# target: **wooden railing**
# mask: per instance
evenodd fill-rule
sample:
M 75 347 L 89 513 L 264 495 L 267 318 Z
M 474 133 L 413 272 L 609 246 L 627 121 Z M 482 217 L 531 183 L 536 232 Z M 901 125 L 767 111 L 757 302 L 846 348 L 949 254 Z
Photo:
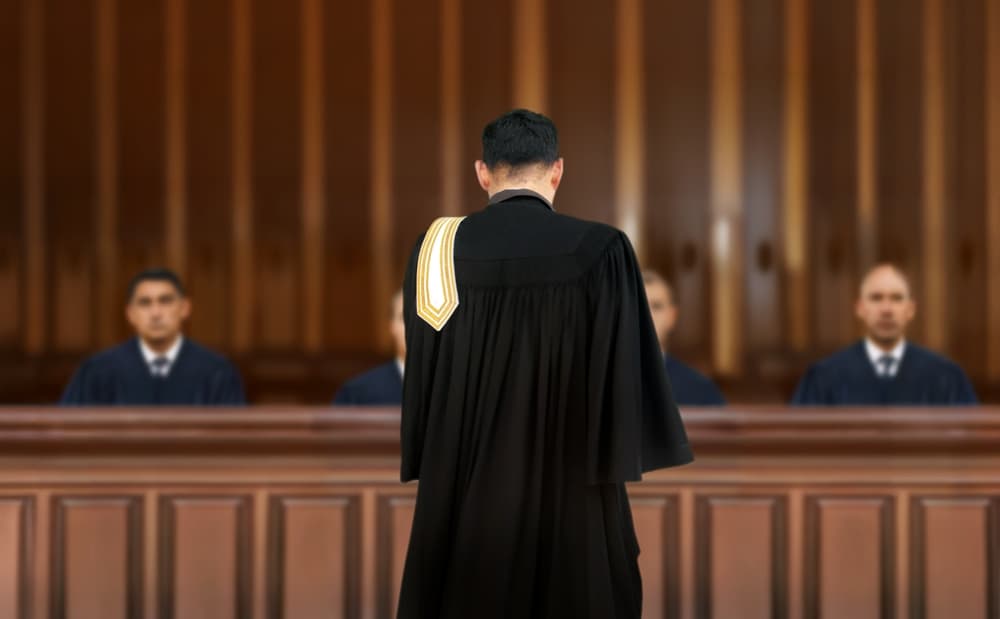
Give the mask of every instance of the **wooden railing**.
M 166 618 L 392 618 L 416 487 L 398 483 L 398 412 L 390 410 L 245 408 L 239 409 L 0 409 L 0 618 Z M 698 459 L 691 466 L 656 472 L 629 488 L 640 542 L 646 617 L 791 618 L 923 617 L 944 618 L 1000 617 L 1000 409 L 811 409 L 735 408 L 723 410 L 685 410 L 684 417 Z

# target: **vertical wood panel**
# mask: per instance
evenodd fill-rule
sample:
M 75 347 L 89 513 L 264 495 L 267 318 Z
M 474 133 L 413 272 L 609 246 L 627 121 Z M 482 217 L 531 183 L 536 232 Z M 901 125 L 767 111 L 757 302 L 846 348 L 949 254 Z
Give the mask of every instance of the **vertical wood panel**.
M 440 0 L 441 14 L 441 45 L 440 49 L 441 81 L 441 139 L 440 172 L 442 192 L 441 207 L 442 214 L 449 216 L 459 215 L 461 211 L 461 184 L 462 112 L 462 86 L 461 82 L 462 70 L 462 49 L 461 45 L 462 7 L 460 0 Z
M 926 268 L 930 263 L 930 256 L 924 255 L 928 248 L 924 246 L 923 224 L 926 211 L 924 200 L 925 188 L 914 180 L 923 178 L 925 145 L 923 119 L 924 108 L 923 72 L 924 56 L 922 11 L 913 9 L 913 3 L 906 0 L 876 0 L 877 72 L 879 76 L 892 76 L 892 79 L 882 79 L 878 86 L 878 211 L 879 259 L 897 263 L 910 277 L 915 286 L 920 309 L 926 308 L 929 294 Z M 918 338 L 927 333 L 924 327 L 926 311 L 920 310 L 910 329 L 911 336 Z
M 318 0 L 303 0 L 301 11 L 302 108 L 301 113 L 302 156 L 301 175 L 302 210 L 301 222 L 302 228 L 302 346 L 307 352 L 316 353 L 322 349 L 323 336 L 324 262 L 326 166 L 325 155 L 325 99 L 326 91 L 324 58 L 325 40 L 325 15 L 323 3 Z
M 142 612 L 141 543 L 141 500 L 133 497 L 56 497 L 53 539 L 55 552 L 52 579 L 53 611 L 56 616 L 71 619 L 76 617 L 139 618 Z
M 745 342 L 747 358 L 755 360 L 745 368 L 756 375 L 762 372 L 762 365 L 783 348 L 786 325 L 780 282 L 783 250 L 782 237 L 782 140 L 784 31 L 783 0 L 745 0 L 741 40 L 744 105 L 742 116 L 744 137 L 740 152 L 744 162 L 742 176 L 744 209 L 745 245 L 741 261 L 743 268 L 740 274 L 746 307 L 753 311 L 741 312 L 738 337 Z
M 189 272 L 187 285 L 194 302 L 190 331 L 192 336 L 207 345 L 218 348 L 226 347 L 232 335 L 230 325 L 233 314 L 232 260 L 235 253 L 232 248 L 233 198 L 233 100 L 232 79 L 225 79 L 234 71 L 231 14 L 232 3 L 228 0 L 200 0 L 189 4 L 185 17 L 186 51 L 192 62 L 188 63 L 185 137 L 186 155 L 189 165 L 187 173 L 188 197 L 185 213 Z
M 372 187 L 371 206 L 371 229 L 370 258 L 373 271 L 372 316 L 388 316 L 396 272 L 395 259 L 396 247 L 391 229 L 394 207 L 395 162 L 396 158 L 393 146 L 395 111 L 393 104 L 398 95 L 394 80 L 396 48 L 395 8 L 393 0 L 373 0 L 372 7 L 372 118 L 371 183 Z M 382 326 L 382 320 L 374 320 L 372 338 L 384 349 L 389 348 L 390 336 Z
M 163 19 L 165 0 L 137 3 L 116 1 L 118 25 L 119 73 L 115 89 L 117 134 L 119 153 L 116 184 L 118 210 L 114 238 L 118 260 L 112 282 L 110 313 L 114 321 L 112 329 L 116 340 L 127 335 L 129 328 L 122 316 L 126 284 L 136 272 L 164 264 L 165 226 L 165 134 L 164 129 L 165 103 L 165 33 Z
M 990 283 L 988 295 L 988 375 L 991 380 L 1000 380 L 1000 284 L 1000 241 L 1000 155 L 1000 106 L 994 105 L 1000 98 L 1000 5 L 995 2 L 986 2 L 986 29 L 986 83 L 983 103 L 986 108 L 986 147 L 987 211 L 988 257 L 987 278 Z
M 479 186 L 474 173 L 473 162 L 482 156 L 481 135 L 486 124 L 513 106 L 519 106 L 544 112 L 546 105 L 525 94 L 515 96 L 514 79 L 534 80 L 527 72 L 539 70 L 544 64 L 544 39 L 530 43 L 522 39 L 527 31 L 515 28 L 513 24 L 532 15 L 519 12 L 515 15 L 514 0 L 498 0 L 490 3 L 462 3 L 461 47 L 463 51 L 461 76 L 462 152 L 458 168 L 453 172 L 459 177 L 462 190 L 462 211 L 468 213 L 483 208 L 487 202 L 487 195 Z M 538 19 L 544 19 L 544 0 L 533 0 L 530 4 Z M 514 53 L 529 54 L 530 64 L 524 65 L 515 64 Z M 530 46 L 525 49 L 517 49 L 513 40 L 516 36 L 520 44 Z M 491 71 L 483 71 L 482 66 L 489 66 Z M 501 79 L 510 75 L 513 79 Z
M 301 2 L 285 3 L 270 0 L 252 0 L 252 82 L 250 90 L 253 109 L 250 122 L 252 147 L 252 240 L 248 250 L 253 252 L 252 280 L 254 305 L 252 347 L 258 350 L 291 350 L 300 345 L 302 319 L 298 310 L 302 307 L 301 282 L 303 217 L 301 185 L 303 142 L 302 123 Z
M 94 122 L 96 135 L 96 226 L 95 235 L 97 268 L 95 281 L 97 294 L 95 302 L 97 343 L 101 346 L 109 346 L 115 339 L 116 325 L 120 320 L 120 313 L 113 310 L 121 304 L 116 303 L 115 286 L 119 258 L 116 234 L 119 216 L 119 190 L 118 186 L 119 164 L 119 98 L 115 88 L 119 78 L 118 59 L 119 42 L 117 12 L 118 0 L 95 0 L 96 12 L 94 42 L 95 63 L 96 115 Z
M 615 104 L 615 193 L 614 200 L 615 208 L 614 223 L 631 239 L 640 262 L 644 262 L 645 254 L 644 216 L 646 206 L 644 201 L 645 171 L 645 145 L 644 140 L 645 114 L 643 37 L 643 4 L 642 0 L 619 0 L 617 4 L 616 27 Z
M 353 617 L 357 615 L 358 575 L 354 569 L 359 560 L 359 528 L 357 499 L 352 497 L 276 497 L 271 500 L 269 578 L 268 589 L 271 593 L 269 617 Z
M 639 566 L 645 593 L 643 600 L 643 618 L 676 617 L 680 607 L 678 551 L 678 506 L 676 497 L 632 497 L 631 506 L 636 534 L 640 545 Z
M 160 610 L 162 619 L 235 619 L 249 616 L 250 607 L 250 503 L 247 497 L 207 497 L 162 497 L 160 507 Z
M 998 508 L 997 500 L 986 497 L 915 497 L 913 501 L 914 523 L 911 540 L 914 553 L 911 577 L 913 613 L 917 617 L 979 617 L 994 616 L 998 612 L 996 582 L 1000 554 Z
M 810 56 L 809 79 L 810 104 L 809 109 L 809 187 L 810 267 L 812 278 L 810 292 L 814 333 L 814 347 L 823 352 L 842 347 L 856 334 L 852 309 L 857 293 L 856 237 L 857 159 L 857 83 L 856 6 L 849 2 L 816 2 L 811 4 L 809 23 Z
M 378 528 L 383 534 L 378 541 L 378 552 L 380 571 L 377 579 L 383 588 L 378 594 L 379 606 L 379 616 L 392 616 L 398 607 L 399 592 L 414 513 L 415 501 L 414 497 L 381 497 L 379 505 Z
M 614 223 L 614 161 L 607 155 L 614 152 L 615 145 L 613 132 L 614 114 L 615 4 L 613 0 L 594 0 L 582 11 L 574 0 L 548 0 L 546 17 L 548 52 L 548 103 L 552 118 L 559 130 L 561 154 L 565 157 L 565 173 L 556 200 L 556 209 L 573 216 L 610 223 Z
M 646 55 L 645 68 L 647 123 L 647 184 L 646 188 L 648 265 L 663 271 L 673 285 L 679 309 L 679 322 L 671 343 L 671 352 L 691 362 L 706 364 L 710 342 L 707 241 L 708 167 L 709 51 L 708 46 L 709 2 L 646 1 L 644 11 Z
M 923 5 L 923 182 L 923 220 L 922 259 L 924 263 L 924 337 L 926 345 L 939 350 L 946 348 L 947 294 L 945 272 L 947 267 L 945 243 L 946 237 L 945 203 L 947 178 L 945 173 L 946 147 L 944 54 L 942 0 L 924 0 Z
M 22 77 L 22 41 L 19 30 L 23 27 L 24 0 L 15 0 L 5 6 L 5 19 L 0 20 L 0 83 L 5 84 L 7 96 L 0 98 L 0 220 L 3 224 L 0 228 L 0 297 L 9 301 L 0 304 L 0 349 L 15 350 L 19 348 L 23 305 L 21 274 L 22 237 L 24 224 L 21 157 L 22 152 L 19 128 L 21 123 L 24 85 Z
M 159 553 L 161 549 L 158 543 L 160 532 L 160 507 L 159 492 L 152 490 L 147 490 L 144 494 L 142 516 L 142 539 L 143 546 L 142 561 L 143 613 L 143 617 L 159 619 L 158 607 L 160 603 L 158 585 L 160 581 L 159 566 Z
M 777 497 L 734 497 L 706 496 L 699 498 L 697 544 L 699 551 L 696 568 L 698 616 L 761 618 L 785 615 L 787 595 L 785 501 Z
M 808 231 L 809 127 L 809 14 L 807 0 L 785 0 L 785 64 L 783 170 L 783 218 L 787 331 L 789 348 L 796 352 L 804 351 L 809 344 L 810 316 Z
M 187 17 L 187 0 L 164 0 L 164 61 L 165 65 L 164 84 L 164 147 L 165 241 L 165 257 L 167 266 L 175 270 L 181 278 L 187 278 L 188 241 L 186 231 L 187 227 L 188 171 L 186 151 L 187 147 L 186 133 L 187 123 L 186 103 L 188 90 L 187 52 L 188 36 L 185 25 Z
M 22 63 L 21 141 L 23 192 L 24 276 L 24 302 L 22 306 L 24 314 L 23 347 L 26 353 L 33 355 L 40 353 L 46 344 L 48 320 L 45 243 L 46 231 L 45 219 L 44 134 L 45 105 L 43 98 L 45 63 L 43 58 L 44 50 L 44 0 L 23 0 L 21 29 Z
M 32 578 L 30 560 L 32 540 L 32 529 L 33 503 L 31 499 L 23 497 L 2 497 L 0 501 L 0 616 L 16 619 L 27 619 L 29 606 Z
M 231 121 L 232 177 L 232 218 L 231 227 L 233 272 L 231 278 L 232 302 L 230 306 L 231 322 L 231 347 L 238 352 L 247 351 L 251 346 L 254 315 L 253 258 L 253 160 L 253 105 L 251 99 L 254 93 L 253 68 L 253 0 L 233 0 L 230 25 L 232 34 L 232 100 Z
M 743 361 L 741 326 L 743 295 L 741 281 L 743 238 L 743 164 L 742 151 L 743 111 L 742 91 L 743 77 L 740 59 L 742 43 L 741 21 L 743 0 L 713 0 L 712 8 L 711 125 L 711 184 L 710 188 L 711 228 L 712 300 L 713 360 L 716 371 L 734 376 L 740 373 Z
M 987 376 L 987 359 L 991 345 L 989 321 L 989 298 L 1000 279 L 990 279 L 988 257 L 991 246 L 1000 242 L 1000 235 L 991 235 L 988 224 L 987 170 L 988 150 L 988 107 L 995 107 L 995 102 L 987 106 L 987 43 L 986 36 L 987 0 L 967 0 L 963 2 L 946 2 L 942 4 L 943 83 L 946 141 L 944 171 L 946 190 L 943 215 L 948 222 L 943 228 L 946 253 L 941 263 L 947 291 L 942 301 L 945 306 L 945 340 L 950 344 L 949 353 L 975 379 Z M 960 304 L 953 303 L 952 299 L 963 299 Z
M 512 51 L 513 59 L 512 81 L 513 89 L 513 108 L 525 108 L 546 113 L 550 106 L 548 88 L 550 83 L 549 76 L 548 22 L 549 18 L 549 4 L 553 0 L 512 0 L 513 16 L 513 24 L 511 30 L 513 37 Z
M 328 349 L 358 351 L 369 348 L 374 338 L 375 325 L 383 326 L 385 321 L 375 320 L 373 291 L 378 269 L 376 260 L 387 261 L 387 257 L 379 253 L 371 234 L 376 213 L 373 203 L 374 175 L 381 174 L 374 169 L 373 98 L 372 27 L 365 27 L 375 19 L 375 3 L 325 3 L 324 74 L 329 96 L 324 96 L 325 175 L 329 181 L 325 188 L 326 217 L 325 224 L 326 295 L 324 301 L 325 344 Z M 351 89 L 339 88 L 339 84 L 353 84 Z
M 876 23 L 875 0 L 857 0 L 857 31 L 857 200 L 858 216 L 857 220 L 858 260 L 861 269 L 866 269 L 875 263 L 877 252 L 877 181 L 876 172 L 877 146 L 876 121 L 878 94 L 878 69 L 876 61 Z
M 807 564 L 808 573 L 806 578 L 807 606 L 806 615 L 812 617 L 850 617 L 860 619 L 868 617 L 875 619 L 894 616 L 893 527 L 893 513 L 890 499 L 883 497 L 832 497 L 809 497 L 807 509 L 807 547 L 811 556 Z
M 53 548 L 52 537 L 53 529 L 52 525 L 51 492 L 42 489 L 34 495 L 34 508 L 37 509 L 32 528 L 33 544 L 30 555 L 32 584 L 30 594 L 31 615 L 33 619 L 44 619 L 50 617 L 50 605 L 51 575 Z

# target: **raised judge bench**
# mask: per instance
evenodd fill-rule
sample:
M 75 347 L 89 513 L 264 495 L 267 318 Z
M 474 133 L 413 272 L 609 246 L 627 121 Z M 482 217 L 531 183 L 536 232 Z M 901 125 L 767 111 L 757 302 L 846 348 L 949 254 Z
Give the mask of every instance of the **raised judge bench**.
M 236 410 L 7 409 L 0 409 L 0 618 L 47 618 L 385 618 L 392 617 L 412 513 L 415 486 L 398 484 L 398 412 L 389 410 L 255 408 Z M 1000 615 L 1000 409 L 789 409 L 748 407 L 723 410 L 687 410 L 684 415 L 698 461 L 689 466 L 650 474 L 630 489 L 642 553 L 646 617 L 988 618 Z

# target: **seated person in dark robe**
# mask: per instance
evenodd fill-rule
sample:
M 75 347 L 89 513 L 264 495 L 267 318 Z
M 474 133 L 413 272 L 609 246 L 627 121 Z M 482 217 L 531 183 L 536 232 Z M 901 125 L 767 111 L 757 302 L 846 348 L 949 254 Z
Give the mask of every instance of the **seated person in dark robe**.
M 239 372 L 227 359 L 182 336 L 181 328 L 191 311 L 191 304 L 177 275 L 166 269 L 151 269 L 135 275 L 129 286 L 126 317 L 137 333 L 137 337 L 91 356 L 78 368 L 62 397 L 60 405 L 245 405 L 244 387 Z
M 906 340 L 905 329 L 915 315 L 915 306 L 909 282 L 901 270 L 890 264 L 882 264 L 870 270 L 863 280 L 855 312 L 866 328 L 866 337 L 853 345 L 811 366 L 801 380 L 792 401 L 795 405 L 940 405 L 977 404 L 977 398 L 971 383 L 962 369 L 949 359 Z
M 657 336 L 676 403 L 680 406 L 722 406 L 726 403 L 722 393 L 711 379 L 668 353 L 667 348 L 668 338 L 676 323 L 678 312 L 671 286 L 660 274 L 652 270 L 646 269 L 642 273 L 646 294 Z
M 400 405 L 402 401 L 403 372 L 406 349 L 403 315 L 403 298 L 401 289 L 394 296 L 392 302 L 392 313 L 389 323 L 389 327 L 396 350 L 396 358 L 356 377 L 344 384 L 336 394 L 333 401 L 333 405 L 356 406 Z

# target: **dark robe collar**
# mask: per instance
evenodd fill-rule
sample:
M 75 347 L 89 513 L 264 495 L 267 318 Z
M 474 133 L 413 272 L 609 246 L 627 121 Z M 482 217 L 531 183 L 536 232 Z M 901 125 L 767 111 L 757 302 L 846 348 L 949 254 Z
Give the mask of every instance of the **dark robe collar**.
M 488 204 L 491 206 L 509 200 L 520 197 L 534 198 L 540 201 L 550 210 L 554 211 L 554 207 L 550 201 L 542 195 L 532 190 L 524 188 L 514 188 L 505 190 L 498 192 L 491 197 Z

